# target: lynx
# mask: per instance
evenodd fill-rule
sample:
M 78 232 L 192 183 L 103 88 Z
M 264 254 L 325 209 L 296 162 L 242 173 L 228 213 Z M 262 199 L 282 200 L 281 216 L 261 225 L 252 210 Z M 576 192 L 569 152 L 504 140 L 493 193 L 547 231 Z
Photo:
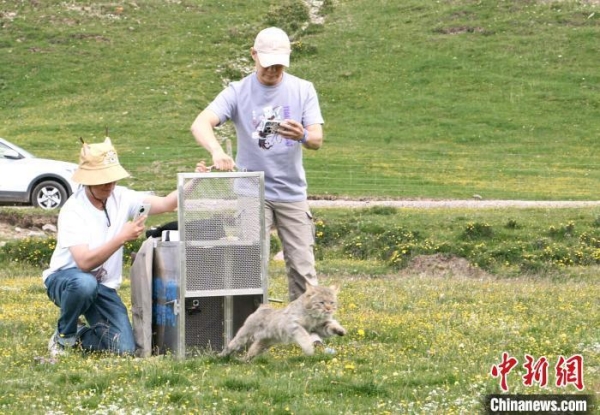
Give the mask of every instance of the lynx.
M 307 285 L 306 292 L 283 308 L 277 309 L 273 308 L 269 305 L 261 305 L 254 313 L 250 315 L 234 337 L 220 354 L 220 356 L 227 356 L 249 345 L 246 355 L 244 360 L 250 360 L 274 345 L 294 342 L 298 344 L 306 355 L 314 355 L 314 342 L 334 335 L 345 336 L 346 330 L 332 317 L 337 308 L 337 294 L 340 289 L 336 286 L 315 286 Z

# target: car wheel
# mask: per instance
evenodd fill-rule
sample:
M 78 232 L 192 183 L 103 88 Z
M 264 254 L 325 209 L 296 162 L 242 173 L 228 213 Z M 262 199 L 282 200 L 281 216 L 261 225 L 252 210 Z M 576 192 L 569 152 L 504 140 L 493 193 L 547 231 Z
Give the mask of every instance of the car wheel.
M 66 201 L 68 196 L 66 188 L 61 184 L 55 181 L 43 181 L 34 188 L 31 198 L 31 204 L 35 207 L 39 207 L 45 210 L 51 210 L 62 206 Z

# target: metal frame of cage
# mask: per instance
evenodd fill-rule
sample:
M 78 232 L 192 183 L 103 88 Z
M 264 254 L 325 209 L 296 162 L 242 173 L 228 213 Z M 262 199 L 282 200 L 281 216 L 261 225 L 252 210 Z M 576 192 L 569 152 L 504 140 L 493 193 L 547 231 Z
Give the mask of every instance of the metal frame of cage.
M 175 354 L 179 357 L 189 356 L 199 349 L 210 349 L 219 351 L 230 341 L 246 319 L 259 305 L 267 302 L 268 276 L 268 242 L 265 231 L 264 204 L 264 174 L 260 172 L 230 172 L 226 173 L 178 173 L 179 270 L 177 338 L 175 342 Z

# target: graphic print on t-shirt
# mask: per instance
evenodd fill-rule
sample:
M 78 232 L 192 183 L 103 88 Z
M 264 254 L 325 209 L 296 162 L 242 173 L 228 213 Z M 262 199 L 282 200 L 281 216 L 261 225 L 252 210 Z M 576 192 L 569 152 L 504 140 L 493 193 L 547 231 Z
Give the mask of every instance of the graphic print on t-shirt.
M 287 112 L 283 106 L 271 107 L 273 106 L 267 106 L 262 109 L 262 113 L 257 119 L 255 111 L 253 111 L 253 121 L 255 126 L 255 130 L 252 135 L 253 138 L 258 140 L 259 147 L 265 150 L 270 149 L 275 144 L 277 139 L 279 138 L 277 132 L 279 125 L 285 118 L 285 113 L 290 111 L 288 108 Z

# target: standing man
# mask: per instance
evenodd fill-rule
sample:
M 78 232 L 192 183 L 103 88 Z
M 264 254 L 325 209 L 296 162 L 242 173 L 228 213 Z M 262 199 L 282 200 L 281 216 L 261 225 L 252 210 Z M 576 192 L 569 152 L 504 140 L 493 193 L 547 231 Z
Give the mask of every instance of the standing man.
M 318 285 L 314 256 L 314 226 L 307 200 L 307 184 L 302 161 L 303 148 L 316 150 L 321 147 L 323 140 L 322 124 L 323 120 L 316 91 L 312 83 L 284 72 L 289 65 L 291 46 L 287 34 L 279 28 L 271 27 L 263 30 L 258 34 L 251 50 L 251 56 L 255 63 L 255 71 L 241 80 L 232 83 L 224 90 L 198 115 L 191 128 L 192 133 L 199 144 L 211 153 L 214 167 L 220 170 L 231 170 L 235 167 L 242 171 L 263 171 L 265 178 L 265 228 L 268 233 L 272 226 L 276 226 L 282 245 L 287 270 L 290 301 L 304 293 L 306 284 Z M 237 154 L 235 162 L 225 153 L 215 137 L 213 129 L 228 120 L 234 121 L 237 137 Z

